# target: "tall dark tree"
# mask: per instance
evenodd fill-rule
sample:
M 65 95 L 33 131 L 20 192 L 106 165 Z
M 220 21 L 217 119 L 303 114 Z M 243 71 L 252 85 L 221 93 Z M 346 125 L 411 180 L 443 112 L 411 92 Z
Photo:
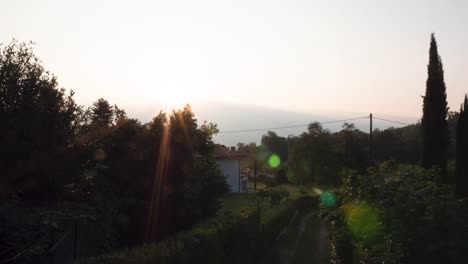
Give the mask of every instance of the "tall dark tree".
M 447 103 L 446 87 L 444 80 L 444 74 L 442 62 L 437 49 L 437 44 L 434 35 L 432 33 L 429 53 L 428 76 L 426 84 L 426 93 L 424 97 L 422 123 L 423 145 L 423 151 L 422 164 L 424 168 L 429 168 L 436 166 L 440 168 L 444 177 L 444 181 L 446 181 L 447 169 L 447 160 L 449 140 L 449 133 L 447 119 L 448 110 Z
M 467 114 L 468 106 L 468 99 L 466 95 L 465 96 L 464 102 L 461 107 L 456 128 L 456 193 L 458 197 L 468 197 L 468 118 Z
M 0 48 L 0 121 L 1 125 L 0 134 L 0 197 L 14 193 L 29 196 L 53 196 L 62 190 L 63 185 L 79 170 L 73 166 L 79 165 L 72 160 L 71 147 L 77 131 L 77 117 L 82 109 L 76 104 L 73 98 L 73 92 L 66 94 L 64 89 L 58 88 L 57 78 L 45 70 L 38 58 L 34 55 L 31 44 L 21 43 L 14 41 L 10 44 Z

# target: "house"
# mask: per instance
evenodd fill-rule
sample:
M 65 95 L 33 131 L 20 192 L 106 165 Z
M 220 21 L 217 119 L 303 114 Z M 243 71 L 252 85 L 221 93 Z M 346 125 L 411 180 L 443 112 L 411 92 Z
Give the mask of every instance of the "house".
M 241 174 L 241 170 L 240 163 L 241 159 L 246 158 L 248 155 L 242 152 L 236 151 L 235 147 L 228 148 L 221 145 L 217 145 L 214 151 L 214 156 L 218 163 L 220 169 L 225 176 L 231 192 L 236 192 L 240 193 L 244 192 L 248 192 L 248 177 Z

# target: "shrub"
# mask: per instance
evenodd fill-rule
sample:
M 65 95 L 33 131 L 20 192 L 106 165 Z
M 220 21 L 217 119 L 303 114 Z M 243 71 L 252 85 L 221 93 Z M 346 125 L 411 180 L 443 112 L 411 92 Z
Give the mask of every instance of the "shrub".
M 269 187 L 258 192 L 257 191 L 257 196 L 258 196 L 263 199 L 268 201 L 270 204 L 270 206 L 274 206 L 278 205 L 281 201 L 283 199 L 288 197 L 289 193 L 284 187 L 280 186 L 275 186 L 277 187 Z
M 215 160 L 204 158 L 200 158 L 195 161 L 193 170 L 188 180 L 188 187 L 184 197 L 190 205 L 187 209 L 187 213 L 192 222 L 196 222 L 202 219 L 215 215 L 222 205 L 220 200 L 221 196 L 229 191 L 229 187 Z
M 280 168 L 282 169 L 279 169 L 276 175 L 276 181 L 281 184 L 289 183 L 288 182 L 287 172 L 285 168 Z
M 298 188 L 298 192 L 303 195 L 307 194 L 308 193 L 307 189 L 304 185 L 300 185 Z
M 426 170 L 415 167 L 399 168 L 396 164 L 386 162 L 376 168 L 369 169 L 368 174 L 364 176 L 354 171 L 343 171 L 343 185 L 339 193 L 338 209 L 321 208 L 322 216 L 327 220 L 329 227 L 336 259 L 346 261 L 354 260 L 365 263 L 387 262 L 396 263 L 434 263 L 459 263 L 464 259 L 463 254 L 468 248 L 468 223 L 468 210 L 463 206 L 464 202 L 455 200 L 452 188 L 441 183 L 438 170 Z

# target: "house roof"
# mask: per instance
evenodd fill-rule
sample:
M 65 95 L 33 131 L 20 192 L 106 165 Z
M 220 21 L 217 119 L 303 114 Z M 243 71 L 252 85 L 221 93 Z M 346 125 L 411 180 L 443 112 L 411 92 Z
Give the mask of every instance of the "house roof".
M 226 159 L 233 158 L 243 158 L 248 157 L 248 154 L 244 152 L 236 150 L 233 150 L 224 146 L 216 146 L 214 150 L 214 157 L 217 158 L 221 159 L 226 158 Z

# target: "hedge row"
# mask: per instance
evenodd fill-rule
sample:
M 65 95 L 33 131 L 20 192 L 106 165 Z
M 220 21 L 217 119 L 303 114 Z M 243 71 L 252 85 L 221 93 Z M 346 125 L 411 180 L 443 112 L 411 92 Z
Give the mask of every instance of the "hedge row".
M 254 263 L 272 243 L 281 230 L 289 221 L 295 211 L 317 206 L 319 200 L 310 196 L 303 196 L 293 200 L 287 200 L 282 203 L 267 217 L 262 217 L 262 212 L 256 208 L 246 208 L 235 214 L 227 213 L 216 217 L 198 225 L 189 231 L 180 233 L 173 237 L 158 243 L 144 245 L 130 249 L 122 250 L 100 256 L 79 260 L 76 264 L 124 264 L 185 263 Z
M 352 243 L 351 235 L 348 229 L 346 224 L 345 215 L 342 208 L 332 208 L 323 206 L 323 204 L 320 204 L 320 213 L 321 217 L 325 220 L 329 234 L 330 238 L 331 250 L 331 263 L 353 263 L 353 257 L 354 247 Z

